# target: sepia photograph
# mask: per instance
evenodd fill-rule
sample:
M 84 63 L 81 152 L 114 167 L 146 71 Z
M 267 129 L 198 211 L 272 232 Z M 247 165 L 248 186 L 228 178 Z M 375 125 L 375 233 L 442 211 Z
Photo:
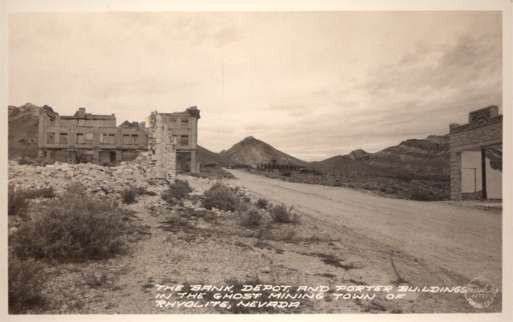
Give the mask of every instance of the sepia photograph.
M 503 70 L 512 57 L 505 54 L 504 10 L 192 10 L 31 10 L 6 13 L 6 121 L 6 178 L 2 183 L 6 196 L 2 212 L 7 229 L 5 239 L 7 312 L 9 316 L 148 314 L 288 314 L 400 314 L 431 313 L 500 314 L 511 309 L 511 303 L 504 302 L 505 285 L 504 245 L 503 202 L 509 202 L 502 171 L 512 162 L 503 162 L 503 137 L 512 102 L 505 102 L 504 83 L 512 74 Z

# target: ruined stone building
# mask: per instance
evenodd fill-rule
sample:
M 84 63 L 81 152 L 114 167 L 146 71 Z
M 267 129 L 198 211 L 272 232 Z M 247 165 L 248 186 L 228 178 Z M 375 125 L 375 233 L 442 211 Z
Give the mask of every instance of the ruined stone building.
M 72 163 L 89 162 L 106 165 L 114 164 L 135 159 L 142 151 L 148 151 L 153 165 L 152 172 L 155 177 L 164 178 L 175 176 L 177 172 L 199 172 L 199 166 L 197 155 L 198 121 L 200 117 L 200 111 L 195 107 L 189 108 L 183 112 L 169 113 L 153 112 L 149 118 L 149 127 L 143 122 L 130 122 L 126 121 L 117 127 L 115 115 L 99 115 L 87 113 L 85 108 L 80 108 L 73 116 L 61 116 L 46 105 L 40 110 L 38 141 L 39 156 L 49 161 L 56 161 Z
M 491 106 L 469 113 L 469 122 L 463 125 L 455 124 L 450 124 L 450 195 L 452 200 L 471 199 L 487 200 L 492 199 L 502 199 L 502 115 L 499 114 L 497 106 Z
M 198 121 L 200 117 L 200 112 L 195 106 L 188 108 L 185 112 L 166 113 L 152 112 L 149 118 L 148 139 L 149 150 L 153 165 L 153 169 L 155 177 L 167 178 L 174 175 L 178 172 L 190 172 L 195 173 L 199 171 L 199 164 L 197 158 Z
M 144 122 L 140 123 L 123 122 L 120 126 L 116 126 L 116 119 L 114 114 L 108 115 L 98 115 L 87 113 L 85 108 L 80 108 L 73 116 L 62 116 L 53 111 L 50 107 L 46 106 L 40 110 L 38 144 L 39 156 L 48 160 L 73 163 L 84 162 L 91 162 L 99 164 L 111 164 L 136 158 L 139 152 L 147 149 L 147 136 Z

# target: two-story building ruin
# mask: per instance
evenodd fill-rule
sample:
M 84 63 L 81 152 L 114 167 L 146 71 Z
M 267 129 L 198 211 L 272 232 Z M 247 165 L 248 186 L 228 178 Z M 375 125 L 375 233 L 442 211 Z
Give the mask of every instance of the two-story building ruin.
M 89 162 L 100 164 L 114 164 L 121 161 L 131 160 L 137 157 L 138 153 L 147 149 L 147 136 L 144 123 L 126 122 L 116 127 L 116 119 L 114 114 L 108 115 L 99 115 L 87 113 L 85 108 L 80 108 L 73 116 L 62 116 L 46 106 L 40 110 L 38 140 L 39 156 L 48 160 L 72 163 Z
M 183 112 L 169 113 L 153 112 L 149 118 L 149 127 L 143 122 L 125 122 L 117 126 L 115 115 L 100 115 L 87 113 L 85 108 L 80 108 L 73 116 L 62 116 L 46 105 L 40 110 L 38 141 L 39 156 L 49 161 L 55 161 L 72 163 L 89 162 L 105 165 L 110 165 L 135 159 L 140 153 L 148 150 L 154 167 L 154 176 L 165 178 L 176 175 L 177 172 L 199 172 L 199 166 L 197 155 L 198 121 L 200 117 L 200 111 L 195 107 L 189 108 Z

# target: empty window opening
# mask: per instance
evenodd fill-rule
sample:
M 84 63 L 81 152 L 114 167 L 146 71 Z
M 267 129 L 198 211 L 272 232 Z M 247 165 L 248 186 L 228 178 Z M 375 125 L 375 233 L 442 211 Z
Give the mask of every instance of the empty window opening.
M 68 144 L 68 133 L 60 133 L 59 142 L 61 144 Z

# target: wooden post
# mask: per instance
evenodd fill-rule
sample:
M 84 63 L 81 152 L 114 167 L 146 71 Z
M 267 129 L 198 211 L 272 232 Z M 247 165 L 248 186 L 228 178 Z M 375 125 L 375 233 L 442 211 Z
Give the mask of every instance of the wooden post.
M 482 179 L 482 199 L 485 200 L 487 199 L 487 195 L 486 176 L 486 151 L 484 147 L 482 147 L 481 150 L 481 159 Z

